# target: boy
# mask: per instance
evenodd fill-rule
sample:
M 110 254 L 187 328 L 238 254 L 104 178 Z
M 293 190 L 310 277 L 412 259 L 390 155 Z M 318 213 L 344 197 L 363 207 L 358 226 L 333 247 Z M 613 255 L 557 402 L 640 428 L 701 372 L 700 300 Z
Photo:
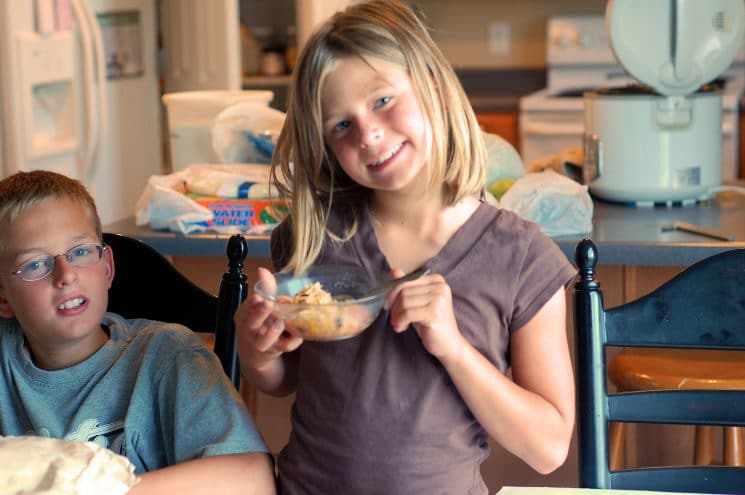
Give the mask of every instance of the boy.
M 18 173 L 0 181 L 0 397 L 0 436 L 36 435 L 95 442 L 129 458 L 141 480 L 129 493 L 133 495 L 148 493 L 242 493 L 271 494 L 275 492 L 272 460 L 241 399 L 221 369 L 218 358 L 202 345 L 198 336 L 181 326 L 139 319 L 127 320 L 106 311 L 108 290 L 115 273 L 112 251 L 101 243 L 101 225 L 93 199 L 79 182 L 47 170 Z

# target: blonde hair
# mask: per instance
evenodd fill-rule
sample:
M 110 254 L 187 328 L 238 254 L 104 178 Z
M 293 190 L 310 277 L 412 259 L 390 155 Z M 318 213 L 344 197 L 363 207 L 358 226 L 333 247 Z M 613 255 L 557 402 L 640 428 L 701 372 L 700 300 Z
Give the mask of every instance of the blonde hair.
M 467 97 L 454 71 L 430 36 L 420 14 L 397 0 L 373 0 L 353 5 L 336 14 L 314 32 L 301 52 L 293 74 L 286 119 L 278 140 L 272 166 L 272 180 L 279 192 L 290 204 L 290 224 L 293 242 L 285 268 L 300 272 L 311 266 L 320 253 L 325 235 L 338 242 L 344 242 L 354 234 L 372 191 L 356 183 L 345 174 L 324 142 L 322 124 L 321 91 L 326 77 L 334 68 L 338 60 L 348 57 L 358 57 L 364 60 L 373 58 L 400 65 L 407 71 L 422 109 L 431 126 L 428 174 L 430 187 L 441 187 L 445 204 L 452 205 L 465 197 L 479 194 L 484 188 L 486 154 L 480 129 Z M 341 203 L 347 226 L 345 232 L 331 232 L 327 227 L 328 213 L 333 202 Z
M 6 245 L 2 229 L 14 221 L 27 209 L 37 205 L 50 197 L 59 198 L 67 198 L 77 202 L 85 207 L 94 225 L 98 239 L 102 240 L 102 230 L 101 223 L 94 200 L 84 186 L 79 181 L 54 172 L 39 170 L 28 172 L 18 172 L 0 181 L 0 252 L 4 252 Z

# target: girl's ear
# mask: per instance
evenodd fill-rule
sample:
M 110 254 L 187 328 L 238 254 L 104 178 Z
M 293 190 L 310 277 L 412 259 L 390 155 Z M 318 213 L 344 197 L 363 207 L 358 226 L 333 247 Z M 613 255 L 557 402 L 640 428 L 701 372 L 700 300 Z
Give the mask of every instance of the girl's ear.
M 10 305 L 8 301 L 4 295 L 4 290 L 0 287 L 0 317 L 9 319 L 14 317 L 15 314 Z

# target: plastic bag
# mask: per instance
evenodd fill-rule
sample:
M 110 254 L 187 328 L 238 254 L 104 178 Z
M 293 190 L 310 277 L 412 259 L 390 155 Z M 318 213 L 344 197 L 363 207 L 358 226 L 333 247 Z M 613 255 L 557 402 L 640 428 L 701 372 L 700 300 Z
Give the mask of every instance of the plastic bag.
M 510 143 L 498 135 L 484 132 L 483 136 L 487 151 L 487 167 L 486 188 L 494 198 L 498 199 L 513 185 L 516 180 L 525 175 L 525 171 L 522 159 L 520 155 Z
M 282 209 L 283 202 L 271 190 L 269 184 L 269 167 L 253 164 L 215 164 L 211 165 L 193 165 L 172 174 L 151 176 L 136 204 L 135 221 L 137 225 L 150 224 L 151 228 L 158 230 L 168 230 L 187 234 L 206 230 L 227 233 L 261 234 L 270 231 L 280 221 L 274 213 L 275 208 Z
M 529 173 L 519 179 L 513 185 L 502 197 L 500 201 L 501 206 L 517 213 L 523 217 L 538 224 L 543 232 L 550 236 L 555 236 L 590 233 L 592 229 L 593 204 L 586 186 L 578 183 L 550 169 L 541 172 Z
M 246 163 L 269 164 L 271 160 L 277 138 L 280 132 L 286 116 L 283 112 L 274 109 L 261 102 L 247 101 L 232 105 L 223 110 L 216 116 L 212 130 L 212 145 L 217 155 L 223 163 Z

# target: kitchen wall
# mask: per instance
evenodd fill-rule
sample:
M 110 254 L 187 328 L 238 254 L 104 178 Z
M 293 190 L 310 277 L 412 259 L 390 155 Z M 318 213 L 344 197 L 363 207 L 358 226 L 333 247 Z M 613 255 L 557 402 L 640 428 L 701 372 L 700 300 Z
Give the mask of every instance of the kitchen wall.
M 414 4 L 423 10 L 432 29 L 433 36 L 447 57 L 456 68 L 535 68 L 545 66 L 545 23 L 550 16 L 568 14 L 603 13 L 606 0 L 459 0 L 414 0 Z M 294 0 L 240 0 L 241 20 L 249 26 L 269 26 L 278 32 L 284 32 L 286 27 L 295 23 Z M 489 49 L 489 37 L 490 27 L 495 29 L 498 39 L 496 48 L 499 53 L 492 53 Z
M 433 30 L 433 37 L 455 68 L 533 68 L 545 66 L 545 33 L 546 21 L 550 16 L 572 14 L 603 13 L 605 0 L 529 0 L 525 1 L 503 0 L 464 0 L 457 2 L 449 0 L 417 0 L 416 4 L 424 11 Z M 497 51 L 502 53 L 491 53 L 489 49 L 490 27 L 496 28 Z

